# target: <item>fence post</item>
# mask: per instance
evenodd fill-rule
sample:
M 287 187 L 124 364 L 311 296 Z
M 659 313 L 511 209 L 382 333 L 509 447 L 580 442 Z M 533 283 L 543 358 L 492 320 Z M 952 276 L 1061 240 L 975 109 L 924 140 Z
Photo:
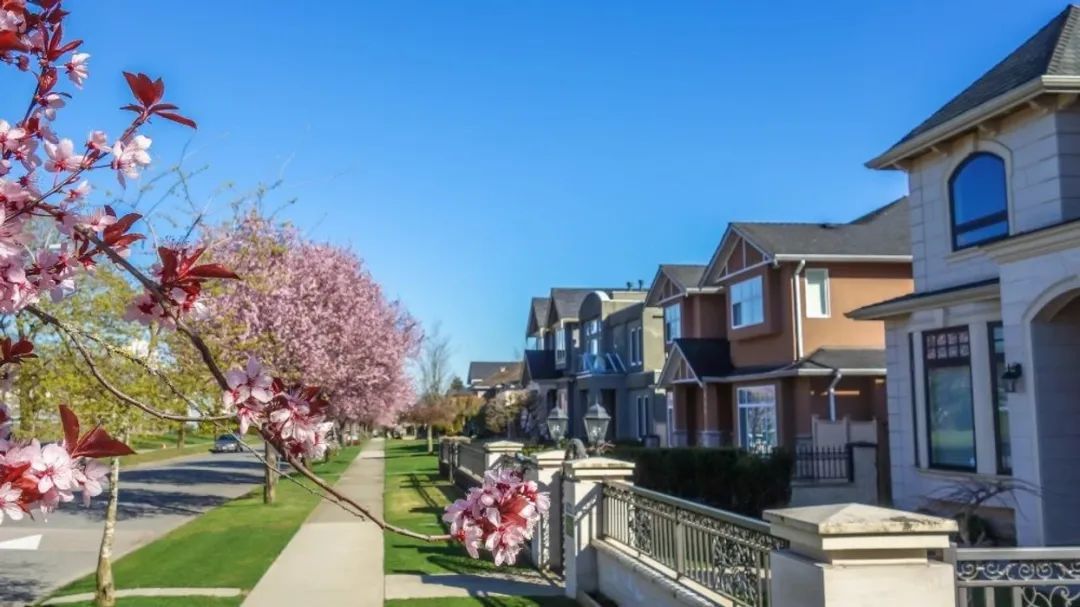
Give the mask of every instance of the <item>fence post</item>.
M 953 565 L 928 559 L 927 550 L 949 548 L 949 534 L 957 530 L 956 521 L 862 504 L 837 504 L 765 511 L 764 517 L 770 524 L 770 533 L 791 542 L 788 549 L 773 551 L 771 555 L 770 607 L 955 607 L 955 583 Z
M 596 591 L 598 584 L 597 557 L 592 542 L 599 538 L 602 503 L 602 483 L 609 480 L 626 480 L 633 476 L 634 463 L 602 457 L 595 457 L 565 462 L 562 466 L 562 495 L 563 560 L 566 596 L 577 600 L 586 593 Z
M 561 489 L 561 469 L 565 456 L 563 450 L 550 450 L 534 453 L 526 463 L 526 479 L 537 483 L 541 491 L 548 491 L 551 503 L 550 509 L 540 522 L 530 546 L 532 561 L 540 569 L 560 569 L 562 565 L 562 547 L 561 528 L 562 512 Z
M 484 470 L 490 470 L 503 456 L 512 458 L 521 453 L 524 448 L 524 443 L 513 441 L 500 440 L 484 444 Z M 483 476 L 482 470 L 479 475 Z

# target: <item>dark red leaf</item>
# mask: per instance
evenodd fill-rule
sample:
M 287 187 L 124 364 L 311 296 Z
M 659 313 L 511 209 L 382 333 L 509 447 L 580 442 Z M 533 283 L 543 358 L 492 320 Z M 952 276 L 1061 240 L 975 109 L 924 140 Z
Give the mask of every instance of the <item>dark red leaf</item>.
M 119 440 L 112 438 L 101 426 L 97 426 L 80 439 L 75 449 L 70 452 L 71 457 L 85 457 L 94 458 L 113 457 L 132 454 L 135 452 L 128 446 Z
M 212 263 L 196 266 L 192 268 L 188 271 L 188 275 L 203 278 L 239 279 L 239 276 L 221 264 Z
M 195 121 L 176 113 L 170 112 L 161 112 L 159 111 L 155 113 L 163 118 L 179 123 L 194 129 L 197 129 L 197 125 Z
M 127 72 L 122 72 L 132 91 L 132 92 L 143 108 L 149 108 L 158 102 L 163 94 L 164 90 L 164 85 L 161 79 L 153 81 L 146 75 L 142 73 L 134 74 Z
M 11 31 L 2 31 L 0 34 L 0 52 L 17 51 L 25 51 L 29 50 L 28 46 L 23 43 L 17 34 Z
M 80 423 L 76 414 L 66 405 L 60 405 L 59 409 L 61 418 L 64 436 L 65 447 L 70 453 L 79 443 Z

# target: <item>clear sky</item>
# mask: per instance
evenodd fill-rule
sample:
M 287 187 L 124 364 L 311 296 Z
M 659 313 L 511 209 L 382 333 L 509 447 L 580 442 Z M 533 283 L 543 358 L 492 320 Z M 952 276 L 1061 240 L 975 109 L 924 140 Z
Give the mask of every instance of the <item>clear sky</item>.
M 491 1 L 241 1 L 71 0 L 70 35 L 86 37 L 92 78 L 59 127 L 120 129 L 124 117 L 114 109 L 128 100 L 120 69 L 165 76 L 168 98 L 201 123 L 196 136 L 168 122 L 150 127 L 158 164 L 174 163 L 190 141 L 190 167 L 210 165 L 196 186 L 201 197 L 226 181 L 243 189 L 284 176 L 277 198 L 298 200 L 284 213 L 315 238 L 353 246 L 387 290 L 427 325 L 439 321 L 454 342 L 456 371 L 463 374 L 469 360 L 507 359 L 522 348 L 529 298 L 556 286 L 608 286 L 652 278 L 660 262 L 706 262 L 730 220 L 844 221 L 903 195 L 907 186 L 898 174 L 870 172 L 862 163 L 883 150 L 1065 7 L 1058 1 L 781 2 Z

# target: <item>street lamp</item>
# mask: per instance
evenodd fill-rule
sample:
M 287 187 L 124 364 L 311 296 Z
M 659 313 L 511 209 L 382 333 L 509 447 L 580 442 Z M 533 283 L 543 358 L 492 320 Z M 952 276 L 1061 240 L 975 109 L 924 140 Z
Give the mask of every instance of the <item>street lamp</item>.
M 584 417 L 584 422 L 587 436 L 592 447 L 597 447 L 602 440 L 606 437 L 607 430 L 611 420 L 610 416 L 604 407 L 597 401 L 589 408 Z
M 561 407 L 556 407 L 553 411 L 548 414 L 546 421 L 546 425 L 552 440 L 557 444 L 561 441 L 566 434 L 568 426 L 568 417 Z

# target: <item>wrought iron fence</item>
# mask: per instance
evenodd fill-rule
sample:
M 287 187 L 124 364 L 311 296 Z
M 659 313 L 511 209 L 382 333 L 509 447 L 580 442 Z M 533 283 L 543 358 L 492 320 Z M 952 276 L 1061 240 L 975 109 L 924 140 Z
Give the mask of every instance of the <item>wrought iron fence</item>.
M 1080 607 L 1080 548 L 956 548 L 946 551 L 945 560 L 952 562 L 955 566 L 958 607 Z
M 600 531 L 604 539 L 618 543 L 662 565 L 660 570 L 678 580 L 689 580 L 728 599 L 738 606 L 763 607 L 768 605 L 768 589 L 770 573 L 770 551 L 787 546 L 786 541 L 770 535 L 768 525 L 763 521 L 708 507 L 620 482 L 608 482 L 603 485 Z
M 808 481 L 834 480 L 839 481 L 854 482 L 853 452 L 851 445 L 832 447 L 825 447 L 803 444 L 797 444 L 794 451 L 794 463 L 793 480 Z

